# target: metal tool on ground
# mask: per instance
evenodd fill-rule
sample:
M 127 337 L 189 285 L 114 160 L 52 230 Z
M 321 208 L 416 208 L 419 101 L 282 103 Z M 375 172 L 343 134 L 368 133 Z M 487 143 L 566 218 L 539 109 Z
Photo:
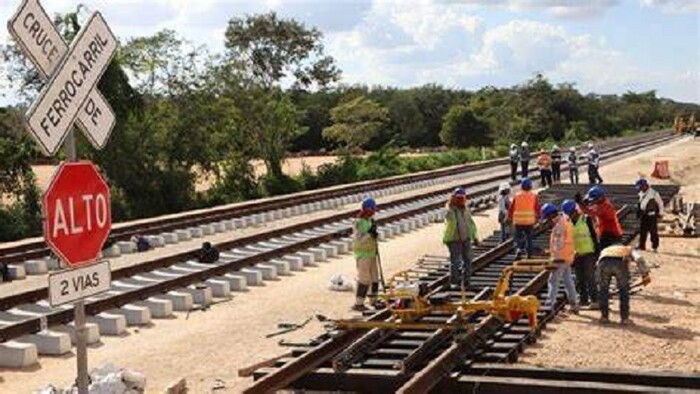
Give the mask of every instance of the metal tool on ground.
M 394 319 L 382 321 L 352 320 L 348 319 L 330 320 L 332 328 L 345 329 L 428 329 L 435 330 L 440 329 L 468 331 L 466 316 L 479 312 L 486 312 L 506 322 L 517 321 L 524 314 L 528 316 L 529 327 L 533 328 L 537 326 L 537 312 L 540 304 L 536 296 L 508 295 L 509 284 L 513 275 L 519 272 L 536 273 L 556 268 L 549 259 L 523 259 L 517 261 L 502 271 L 496 287 L 490 300 L 480 301 L 467 301 L 464 286 L 461 291 L 461 298 L 459 302 L 450 302 L 444 297 L 427 297 L 427 288 L 412 280 L 408 271 L 401 272 L 390 279 L 388 289 L 378 296 L 385 301 Z M 460 317 L 449 323 L 433 323 L 420 321 L 422 318 L 436 312 L 442 313 L 456 314 Z
M 300 324 L 290 323 L 280 323 L 276 326 L 281 330 L 266 335 L 266 338 L 269 338 L 287 333 L 295 331 L 304 327 L 313 319 L 313 316 L 308 318 Z

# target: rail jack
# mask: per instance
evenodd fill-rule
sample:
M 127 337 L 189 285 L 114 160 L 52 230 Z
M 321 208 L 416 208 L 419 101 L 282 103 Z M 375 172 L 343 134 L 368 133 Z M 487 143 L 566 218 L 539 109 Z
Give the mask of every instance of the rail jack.
M 515 322 L 524 314 L 528 316 L 530 328 L 535 328 L 537 324 L 537 314 L 540 304 L 535 295 L 507 295 L 512 275 L 517 272 L 532 272 L 536 273 L 557 268 L 547 259 L 524 259 L 515 262 L 503 270 L 490 300 L 467 300 L 464 286 L 461 291 L 461 300 L 456 303 L 427 297 L 427 288 L 410 279 L 408 271 L 400 272 L 391 278 L 384 292 L 378 295 L 383 300 L 393 317 L 385 321 L 369 321 L 345 319 L 331 321 L 333 326 L 340 329 L 426 329 L 435 330 L 442 329 L 468 331 L 467 322 L 470 315 L 477 312 L 487 312 L 506 322 Z M 421 318 L 425 317 L 432 313 L 453 314 L 456 318 L 444 323 L 421 322 Z

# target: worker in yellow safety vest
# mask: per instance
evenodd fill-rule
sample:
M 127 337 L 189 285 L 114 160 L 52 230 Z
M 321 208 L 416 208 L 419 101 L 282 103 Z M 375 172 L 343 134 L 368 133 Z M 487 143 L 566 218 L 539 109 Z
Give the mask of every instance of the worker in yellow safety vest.
M 574 240 L 574 228 L 569 218 L 566 214 L 560 213 L 555 205 L 551 203 L 542 205 L 541 216 L 544 221 L 553 222 L 549 244 L 549 251 L 552 262 L 556 265 L 556 269 L 550 272 L 548 282 L 548 296 L 545 305 L 554 308 L 559 290 L 561 280 L 563 279 L 567 300 L 570 306 L 569 310 L 573 313 L 578 314 L 579 310 L 579 302 L 573 279 L 571 268 L 575 257 Z
M 595 229 L 595 225 L 592 218 L 582 213 L 574 200 L 565 200 L 562 204 L 561 209 L 563 213 L 569 216 L 574 228 L 574 242 L 575 256 L 573 266 L 576 277 L 577 292 L 579 293 L 581 306 L 590 306 L 590 309 L 594 310 L 598 309 L 598 293 L 595 278 L 595 267 L 600 247 Z
M 529 259 L 532 255 L 533 245 L 532 241 L 533 235 L 533 226 L 538 222 L 540 208 L 537 195 L 532 190 L 532 181 L 528 178 L 521 179 L 521 191 L 515 195 L 508 211 L 508 218 L 514 227 L 514 239 L 517 249 L 516 257 L 520 258 L 524 250 Z
M 630 247 L 617 244 L 603 249 L 597 263 L 596 275 L 598 279 L 599 287 L 599 295 L 601 316 L 600 321 L 603 325 L 610 323 L 609 316 L 609 287 L 613 276 L 616 280 L 616 286 L 619 293 L 621 324 L 626 325 L 631 324 L 630 315 L 630 281 L 629 262 L 635 261 L 641 276 L 643 285 L 649 284 L 651 280 L 645 260 L 640 251 L 634 250 Z
M 375 200 L 370 197 L 363 199 L 360 211 L 353 225 L 353 252 L 356 260 L 357 278 L 356 300 L 352 309 L 356 311 L 365 311 L 367 308 L 364 303 L 367 297 L 371 306 L 375 306 L 379 287 L 378 254 L 378 246 L 377 241 L 378 235 L 377 226 L 373 218 L 376 212 L 377 206 Z
M 450 284 L 453 289 L 468 288 L 471 272 L 472 250 L 472 242 L 478 246 L 477 229 L 467 203 L 466 191 L 462 188 L 458 186 L 453 192 L 447 204 L 447 211 L 445 217 L 445 226 L 443 236 L 443 242 L 448 248 L 450 259 Z

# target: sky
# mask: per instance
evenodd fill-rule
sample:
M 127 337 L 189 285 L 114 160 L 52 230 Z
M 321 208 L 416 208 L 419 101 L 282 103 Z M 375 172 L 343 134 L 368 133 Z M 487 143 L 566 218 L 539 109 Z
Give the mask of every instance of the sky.
M 335 58 L 343 73 L 341 83 L 407 87 L 436 83 L 447 87 L 474 90 L 487 86 L 505 87 L 523 83 L 540 71 L 554 83 L 571 82 L 583 93 L 619 94 L 629 91 L 656 90 L 658 95 L 679 101 L 700 103 L 700 0 L 227 0 L 42 0 L 48 14 L 71 12 L 80 3 L 101 11 L 119 39 L 150 35 L 165 28 L 174 29 L 187 40 L 206 45 L 216 53 L 223 49 L 224 32 L 229 18 L 273 10 L 285 17 L 290 17 L 321 29 L 326 52 Z M 0 66 L 0 106 L 16 101 Z M 21 0 L 0 0 L 0 18 L 9 20 Z M 0 29 L 0 43 L 8 43 L 7 29 Z

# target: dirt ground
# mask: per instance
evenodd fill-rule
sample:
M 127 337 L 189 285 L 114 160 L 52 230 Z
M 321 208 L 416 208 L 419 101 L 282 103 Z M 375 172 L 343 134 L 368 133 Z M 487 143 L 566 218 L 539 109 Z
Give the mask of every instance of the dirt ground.
M 276 331 L 276 324 L 283 322 L 301 322 L 316 312 L 335 317 L 349 314 L 348 308 L 353 301 L 353 294 L 327 290 L 328 280 L 337 273 L 354 279 L 354 260 L 347 255 L 274 282 L 267 282 L 265 287 L 253 287 L 248 293 L 236 293 L 232 301 L 213 306 L 209 311 L 177 314 L 175 319 L 155 320 L 151 328 L 131 328 L 124 338 L 103 337 L 103 344 L 89 350 L 90 364 L 95 366 L 107 361 L 144 372 L 148 379 L 148 392 L 161 392 L 170 383 L 185 377 L 192 393 L 209 392 L 216 378 L 225 381 L 226 389 L 218 392 L 239 392 L 253 380 L 236 376 L 239 369 L 284 353 L 287 349 L 278 345 L 278 340 L 305 341 L 324 331 L 320 322 L 312 321 L 305 329 L 275 338 L 265 338 L 266 334 Z M 695 240 L 681 249 L 664 238 L 661 252 L 657 256 L 662 268 L 653 270 L 653 283 L 632 301 L 633 317 L 638 324 L 628 329 L 620 329 L 617 324 L 604 328 L 592 324 L 593 315 L 586 311 L 579 317 L 566 317 L 545 332 L 545 337 L 525 359 L 529 363 L 547 365 L 573 365 L 658 368 L 697 370 L 700 357 L 697 338 L 700 316 L 697 271 L 692 265 L 700 262 L 700 244 Z M 447 254 L 440 240 L 441 224 L 435 224 L 380 244 L 386 275 L 412 266 L 424 254 Z M 58 358 L 41 357 L 39 367 L 28 371 L 0 371 L 0 392 L 30 392 L 49 383 L 65 385 L 73 379 L 75 358 L 67 356 Z M 698 189 L 700 141 L 692 143 L 676 143 L 646 152 L 649 157 L 666 156 L 672 160 L 672 172 L 693 191 Z M 651 170 L 649 159 L 632 158 L 602 168 L 602 175 L 609 182 L 633 182 L 640 168 Z M 495 227 L 494 210 L 476 216 L 481 235 L 488 235 Z
M 571 315 L 560 316 L 544 331 L 542 340 L 527 351 L 521 361 L 528 364 L 553 367 L 612 368 L 629 368 L 651 370 L 677 370 L 700 372 L 700 277 L 697 272 L 700 261 L 700 239 L 662 238 L 658 254 L 647 253 L 646 257 L 652 265 L 658 264 L 658 268 L 652 269 L 652 283 L 631 298 L 631 317 L 634 324 L 628 327 L 619 326 L 619 303 L 613 302 L 611 306 L 611 326 L 600 326 L 596 321 L 600 316 L 598 311 L 583 311 L 579 316 Z M 602 171 L 605 182 L 618 183 L 634 181 L 640 171 L 646 175 L 650 173 L 655 159 L 670 159 L 672 181 L 682 185 L 681 192 L 687 201 L 700 201 L 700 140 L 686 140 L 652 151 L 645 156 L 637 156 L 612 165 Z
M 321 165 L 335 162 L 336 156 L 309 156 L 307 157 L 301 157 L 287 158 L 283 164 L 283 170 L 285 174 L 292 176 L 300 174 L 305 165 L 314 172 Z M 37 165 L 32 167 L 37 179 L 37 184 L 42 191 L 47 188 L 56 166 L 50 165 Z M 266 171 L 264 163 L 260 160 L 253 160 L 251 164 L 253 165 L 255 175 L 259 177 L 265 174 Z M 206 191 L 211 185 L 212 179 L 208 179 L 202 176 L 195 187 L 197 191 Z

